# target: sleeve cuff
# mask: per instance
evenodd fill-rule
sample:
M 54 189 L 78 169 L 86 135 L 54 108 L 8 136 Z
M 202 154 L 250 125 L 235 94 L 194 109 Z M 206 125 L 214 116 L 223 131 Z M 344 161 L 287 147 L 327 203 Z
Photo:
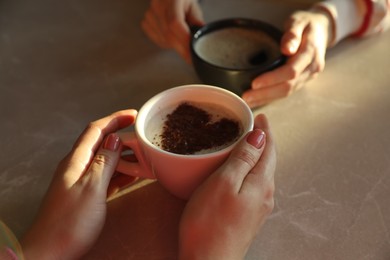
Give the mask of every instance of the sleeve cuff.
M 353 34 L 361 31 L 364 18 L 366 8 L 363 3 L 361 4 L 356 4 L 356 1 L 352 0 L 345 0 L 341 1 L 337 0 L 330 0 L 321 2 L 314 5 L 314 9 L 315 8 L 325 9 L 331 16 L 333 20 L 333 37 L 328 46 L 333 46 L 343 39 Z

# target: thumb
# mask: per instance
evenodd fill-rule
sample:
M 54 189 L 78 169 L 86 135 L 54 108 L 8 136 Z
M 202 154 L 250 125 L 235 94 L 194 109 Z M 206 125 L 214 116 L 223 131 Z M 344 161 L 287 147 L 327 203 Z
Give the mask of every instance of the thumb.
M 111 178 L 114 173 L 120 157 L 121 149 L 120 151 L 121 142 L 119 137 L 116 133 L 112 133 L 105 138 L 102 145 L 96 153 L 86 173 L 86 176 L 89 176 L 96 184 L 100 186 L 99 188 L 107 191 Z
M 294 55 L 298 50 L 301 44 L 302 38 L 303 33 L 307 25 L 307 23 L 303 20 L 305 19 L 300 19 L 300 13 L 298 12 L 298 13 L 293 15 L 286 23 L 286 28 L 281 40 L 281 49 L 282 53 L 288 56 Z
M 265 139 L 265 132 L 260 129 L 255 129 L 246 135 L 244 140 L 241 141 L 232 151 L 228 159 L 221 168 L 222 174 L 226 174 L 230 175 L 229 179 L 233 182 L 234 188 L 237 192 L 241 190 L 244 181 L 249 172 L 250 173 L 257 163 L 264 149 Z

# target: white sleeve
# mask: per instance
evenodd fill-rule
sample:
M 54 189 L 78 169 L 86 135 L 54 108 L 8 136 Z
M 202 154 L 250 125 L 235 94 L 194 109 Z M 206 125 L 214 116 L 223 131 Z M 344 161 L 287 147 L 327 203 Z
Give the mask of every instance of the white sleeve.
M 390 22 L 390 5 L 389 0 L 327 0 L 314 5 L 314 8 L 318 8 L 325 9 L 330 14 L 333 19 L 333 38 L 330 45 L 336 44 L 341 40 L 349 36 L 364 36 L 380 32 L 389 28 Z

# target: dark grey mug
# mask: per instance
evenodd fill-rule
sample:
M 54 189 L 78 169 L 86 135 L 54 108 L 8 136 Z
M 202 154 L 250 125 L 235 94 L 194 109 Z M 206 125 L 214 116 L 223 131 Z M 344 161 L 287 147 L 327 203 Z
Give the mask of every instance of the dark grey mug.
M 244 18 L 230 18 L 209 23 L 202 27 L 191 27 L 192 37 L 190 47 L 193 65 L 198 76 L 204 83 L 224 88 L 240 95 L 246 90 L 250 88 L 252 80 L 259 75 L 265 72 L 272 70 L 285 63 L 286 57 L 280 53 L 280 43 L 282 35 L 282 31 L 271 25 L 262 21 Z

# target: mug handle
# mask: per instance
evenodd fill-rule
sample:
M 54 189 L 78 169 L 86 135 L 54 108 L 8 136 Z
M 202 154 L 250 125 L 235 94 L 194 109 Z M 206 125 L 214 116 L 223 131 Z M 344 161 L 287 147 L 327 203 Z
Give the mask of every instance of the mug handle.
M 127 175 L 144 178 L 151 179 L 156 179 L 149 165 L 146 160 L 145 156 L 141 148 L 137 137 L 135 132 L 128 132 L 124 133 L 118 133 L 123 145 L 126 147 L 130 148 L 133 152 L 138 161 L 139 162 L 130 162 L 120 158 L 117 167 L 117 171 Z

